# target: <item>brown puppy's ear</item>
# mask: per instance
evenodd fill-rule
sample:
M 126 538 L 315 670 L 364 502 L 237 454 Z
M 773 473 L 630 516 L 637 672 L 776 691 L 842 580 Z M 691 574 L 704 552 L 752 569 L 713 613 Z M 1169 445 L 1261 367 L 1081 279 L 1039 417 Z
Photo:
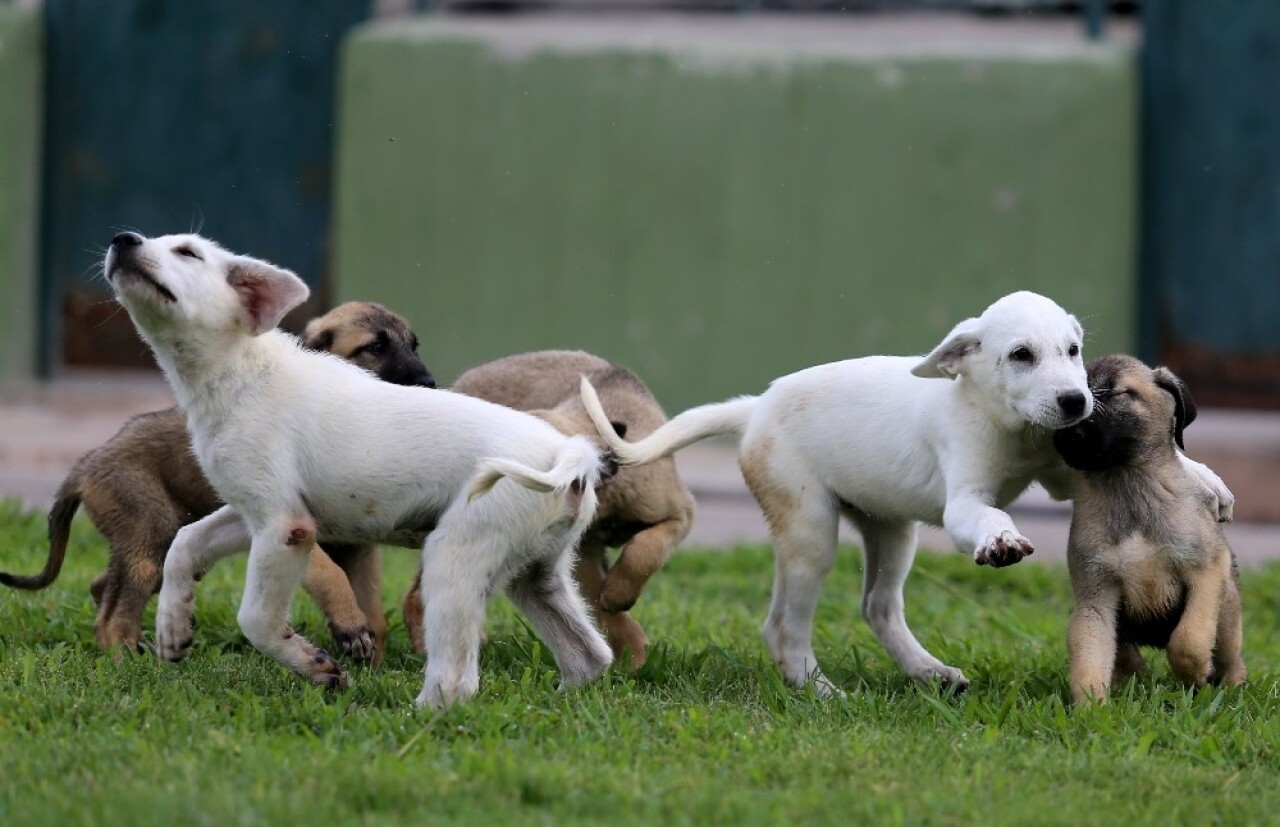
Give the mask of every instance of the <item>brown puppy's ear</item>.
M 979 350 L 981 346 L 979 334 L 979 319 L 971 318 L 957 324 L 944 340 L 911 371 L 914 376 L 925 378 L 954 378 L 965 372 L 965 364 L 967 357 Z
M 287 312 L 309 297 L 309 288 L 292 272 L 253 258 L 235 257 L 228 267 L 227 282 L 237 293 L 244 315 L 247 330 L 251 336 L 258 336 L 276 327 Z
M 303 345 L 306 349 L 331 353 L 336 335 L 332 329 L 321 329 L 313 322 L 308 324 L 304 332 Z
M 1185 383 L 1170 370 L 1165 367 L 1159 367 L 1153 370 L 1154 381 L 1157 386 L 1167 391 L 1173 396 L 1175 403 L 1175 409 L 1174 432 L 1176 444 L 1185 450 L 1183 439 L 1183 430 L 1193 422 L 1197 414 L 1196 406 Z

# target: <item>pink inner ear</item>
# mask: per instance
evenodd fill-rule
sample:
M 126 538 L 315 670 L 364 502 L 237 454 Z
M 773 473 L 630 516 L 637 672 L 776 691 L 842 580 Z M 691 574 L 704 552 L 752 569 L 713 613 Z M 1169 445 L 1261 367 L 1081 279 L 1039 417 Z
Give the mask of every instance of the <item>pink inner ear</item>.
M 305 285 L 290 272 L 274 268 L 262 262 L 250 261 L 233 265 L 228 275 L 228 282 L 236 292 L 241 305 L 246 313 L 250 335 L 259 335 L 276 326 L 288 310 L 305 300 L 309 292 Z
M 267 280 L 260 275 L 246 272 L 241 272 L 233 276 L 230 283 L 240 297 L 240 301 L 249 317 L 251 330 L 255 333 L 261 331 L 265 319 L 269 313 L 269 301 L 267 296 L 270 286 Z

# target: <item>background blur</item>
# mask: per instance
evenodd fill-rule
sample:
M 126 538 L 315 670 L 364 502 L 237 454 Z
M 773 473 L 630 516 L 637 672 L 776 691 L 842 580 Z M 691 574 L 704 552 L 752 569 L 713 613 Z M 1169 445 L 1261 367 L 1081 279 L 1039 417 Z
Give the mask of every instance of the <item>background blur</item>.
M 1280 408 L 1280 2 L 1269 0 L 1058 3 L 1050 0 L 746 0 L 424 4 L 405 0 L 226 0 L 200 4 L 168 0 L 0 2 L 0 386 L 28 383 L 88 368 L 137 369 L 150 359 L 95 270 L 106 243 L 122 227 L 153 235 L 197 229 L 228 247 L 294 268 L 316 291 L 293 325 L 343 299 L 375 299 L 408 316 L 421 337 L 423 358 L 444 382 L 484 359 L 544 347 L 585 347 L 634 368 L 669 410 L 763 388 L 771 378 L 815 363 L 877 352 L 926 352 L 953 324 L 1015 288 L 1044 292 L 1080 316 L 1089 332 L 1085 355 L 1125 349 L 1174 366 L 1208 405 Z

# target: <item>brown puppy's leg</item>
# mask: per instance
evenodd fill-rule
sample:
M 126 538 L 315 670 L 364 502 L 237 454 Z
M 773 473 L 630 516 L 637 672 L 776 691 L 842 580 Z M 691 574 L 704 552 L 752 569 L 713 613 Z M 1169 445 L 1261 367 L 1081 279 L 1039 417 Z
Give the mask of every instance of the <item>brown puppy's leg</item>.
M 1146 663 L 1137 645 L 1132 643 L 1120 643 L 1117 648 L 1112 681 L 1112 685 L 1116 686 L 1134 675 L 1144 672 L 1146 668 Z
M 95 605 L 100 608 L 107 586 L 109 577 L 109 570 L 103 572 L 92 580 L 90 587 L 90 593 Z
M 326 616 L 334 639 L 343 653 L 360 660 L 371 660 L 375 654 L 374 634 L 360 606 L 345 573 L 339 565 L 317 545 L 312 544 L 302 582 L 303 587 Z
M 1174 675 L 1188 685 L 1200 686 L 1205 684 L 1211 675 L 1214 646 L 1218 631 L 1223 585 L 1229 574 L 1229 555 L 1222 555 L 1227 567 L 1220 564 L 1211 565 L 1192 573 L 1188 579 L 1186 604 L 1182 615 L 1170 638 L 1167 648 L 1167 656 Z
M 339 563 L 345 572 L 360 608 L 364 614 L 374 636 L 375 652 L 371 662 L 376 665 L 381 662 L 386 647 L 387 625 L 381 602 L 381 560 L 378 545 L 351 546 L 339 559 Z
M 664 565 L 675 547 L 688 532 L 689 522 L 682 518 L 673 518 L 638 532 L 622 548 L 618 559 L 606 574 L 598 605 L 606 612 L 624 612 L 633 606 L 650 578 Z
M 1068 645 L 1070 656 L 1070 684 L 1074 703 L 1079 704 L 1089 701 L 1106 702 L 1117 655 L 1116 632 L 1116 614 L 1119 602 L 1119 593 L 1112 586 L 1090 594 L 1088 602 L 1079 602 L 1071 616 L 1068 637 Z
M 1243 633 L 1242 628 L 1242 607 L 1237 585 L 1233 577 L 1224 584 L 1218 623 L 1217 640 L 1214 652 L 1214 663 L 1215 675 L 1218 682 L 1230 686 L 1242 684 L 1247 679 L 1247 671 L 1241 654 Z
M 112 604 L 106 614 L 100 614 L 95 630 L 100 646 L 105 649 L 122 646 L 134 650 L 140 647 L 142 636 L 141 628 L 143 615 L 150 597 L 159 589 L 163 572 L 163 557 L 167 550 L 167 545 L 157 550 L 143 551 L 122 558 L 118 569 L 119 577 L 115 585 Z
M 606 638 L 616 658 L 622 658 L 625 653 L 629 653 L 630 668 L 635 669 L 643 665 L 646 657 L 647 639 L 642 627 L 626 612 L 608 612 L 601 607 L 601 593 L 607 582 L 604 551 L 602 546 L 581 547 L 574 573 L 574 577 L 586 601 L 599 621 Z
M 420 563 L 412 582 L 402 601 L 402 612 L 413 650 L 419 654 L 426 654 L 425 640 L 424 613 L 421 590 L 422 567 Z

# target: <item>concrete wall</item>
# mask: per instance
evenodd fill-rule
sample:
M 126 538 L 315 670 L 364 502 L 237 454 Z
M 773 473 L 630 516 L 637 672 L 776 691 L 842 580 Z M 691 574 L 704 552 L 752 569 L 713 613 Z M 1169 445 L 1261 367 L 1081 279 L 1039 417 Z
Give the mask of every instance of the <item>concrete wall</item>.
M 36 344 L 36 292 L 40 165 L 39 140 L 41 128 L 42 43 L 39 17 L 36 12 L 0 5 L 0 386 L 34 375 Z
M 816 363 L 863 354 L 926 352 L 955 323 L 1015 288 L 1045 292 L 1078 314 L 1090 332 L 1085 355 L 1132 348 L 1134 333 L 1134 78 L 1130 51 L 1084 46 L 1077 32 L 1048 42 L 941 39 L 938 45 L 876 36 L 874 18 L 788 21 L 756 18 L 590 19 L 571 24 L 537 17 L 495 21 L 434 18 L 367 27 L 347 45 L 340 106 L 335 295 L 380 300 L 409 316 L 422 337 L 424 358 L 444 381 L 475 362 L 511 352 L 548 347 L 583 347 L 627 364 L 643 376 L 669 409 L 764 388 L 770 378 Z

